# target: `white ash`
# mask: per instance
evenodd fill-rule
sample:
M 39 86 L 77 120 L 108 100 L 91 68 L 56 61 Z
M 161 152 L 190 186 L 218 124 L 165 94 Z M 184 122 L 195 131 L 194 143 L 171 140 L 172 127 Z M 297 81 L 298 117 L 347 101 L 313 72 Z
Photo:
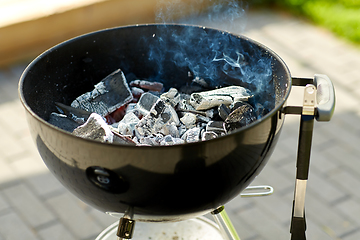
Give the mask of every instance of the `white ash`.
M 126 114 L 130 113 L 131 112 L 136 115 L 139 119 L 143 117 L 145 115 L 149 113 L 148 111 L 144 112 L 142 108 L 141 110 L 140 107 L 136 104 L 138 103 L 131 103 L 129 104 L 128 105 L 128 106 L 126 110 Z
M 183 123 L 187 129 L 189 129 L 195 127 L 196 125 L 197 116 L 195 114 L 191 113 L 185 113 L 183 117 L 181 118 L 180 119 L 181 123 Z
M 240 101 L 238 100 L 246 101 L 252 96 L 247 89 L 243 87 L 239 86 L 228 86 L 230 87 L 225 87 L 213 90 L 195 93 L 192 93 L 190 99 L 190 104 L 197 110 L 206 110 L 211 108 L 216 107 L 222 104 L 229 105 L 235 101 Z
M 130 111 L 130 112 L 126 114 L 122 120 L 118 123 L 118 127 L 117 128 L 119 133 L 123 135 L 131 136 L 132 137 L 134 136 L 135 126 L 139 123 L 140 119 L 135 115 L 133 111 Z
M 168 92 L 163 93 L 160 97 L 162 100 L 169 104 L 173 107 L 175 108 L 179 103 L 181 98 L 179 93 L 177 89 L 175 88 L 170 88 Z
M 145 91 L 143 89 L 136 87 L 132 87 L 131 90 L 132 94 L 135 95 L 140 95 L 144 93 Z
M 110 128 L 101 116 L 96 113 L 92 113 L 86 122 L 78 127 L 74 129 L 73 134 L 80 137 L 89 139 L 96 140 L 103 142 L 113 142 L 113 136 L 114 136 L 110 129 Z
M 210 118 L 211 119 L 214 117 L 215 113 L 215 109 L 210 109 L 205 111 L 206 117 Z
M 184 140 L 180 138 L 176 138 L 170 135 L 166 135 L 165 138 L 164 136 L 160 142 L 160 145 L 163 146 L 169 145 L 182 144 L 186 142 Z
M 186 142 L 184 143 L 189 143 L 196 142 L 200 141 L 200 136 L 201 128 L 197 127 L 193 127 L 195 128 L 190 129 L 185 132 L 181 138 L 182 139 Z
M 167 123 L 163 125 L 163 127 L 158 131 L 164 135 L 169 135 L 175 138 L 179 138 L 180 136 L 179 130 L 178 129 L 175 123 L 176 122 L 170 122 L 172 123 Z
M 143 137 L 147 135 L 154 134 L 162 131 L 164 126 L 168 123 L 170 124 L 174 122 L 176 126 L 180 124 L 178 117 L 174 108 L 167 104 L 163 100 L 159 99 L 155 104 L 154 104 L 150 110 L 149 114 L 142 118 L 139 122 L 135 127 L 135 132 L 138 137 Z
M 153 136 L 145 136 L 147 137 L 143 137 L 139 139 L 139 143 L 145 145 L 153 146 L 157 146 L 160 145 L 159 140 L 160 142 L 160 138 L 157 138 Z

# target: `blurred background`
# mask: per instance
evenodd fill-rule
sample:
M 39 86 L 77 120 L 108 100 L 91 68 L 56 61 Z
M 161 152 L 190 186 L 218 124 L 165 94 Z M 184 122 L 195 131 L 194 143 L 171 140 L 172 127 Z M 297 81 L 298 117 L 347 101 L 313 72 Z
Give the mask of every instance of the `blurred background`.
M 257 0 L 251 1 L 219 0 L 59 0 L 50 1 L 38 0 L 0 0 L 0 240 L 43 240 L 47 239 L 58 240 L 93 240 L 103 229 L 118 220 L 88 206 L 69 193 L 49 172 L 39 156 L 28 129 L 23 108 L 18 98 L 17 85 L 21 74 L 29 62 L 46 49 L 70 38 L 100 29 L 126 25 L 159 22 L 177 22 L 203 25 L 245 35 L 267 46 L 278 54 L 288 66 L 293 76 L 311 77 L 316 73 L 328 74 L 335 86 L 337 103 L 333 119 L 329 122 L 315 122 L 309 181 L 306 198 L 307 234 L 309 239 L 360 240 L 360 61 L 360 0 L 284 0 Z M 272 196 L 256 198 L 236 198 L 225 206 L 242 240 L 290 239 L 289 231 L 295 178 L 295 168 L 299 121 L 299 117 L 288 115 L 275 151 L 266 167 L 251 185 L 271 185 L 276 190 Z M 288 101 L 288 105 L 296 105 L 302 102 L 303 89 L 294 87 Z
M 226 6 L 232 8 L 238 4 L 243 11 L 262 8 L 272 11 L 280 11 L 295 15 L 330 30 L 339 36 L 356 44 L 360 44 L 360 1 L 356 0 L 287 0 L 283 1 L 277 0 L 232 1 L 226 0 L 172 0 L 168 1 L 162 0 L 135 0 L 131 1 L 121 0 L 55 0 L 50 2 L 43 0 L 0 0 L 0 67 L 18 60 L 30 59 L 50 47 L 64 40 L 95 30 L 123 25 L 155 22 L 179 22 L 181 18 L 197 16 L 212 11 L 213 17 L 220 13 L 219 9 L 215 9 L 214 6 Z M 223 16 L 216 20 L 224 19 Z

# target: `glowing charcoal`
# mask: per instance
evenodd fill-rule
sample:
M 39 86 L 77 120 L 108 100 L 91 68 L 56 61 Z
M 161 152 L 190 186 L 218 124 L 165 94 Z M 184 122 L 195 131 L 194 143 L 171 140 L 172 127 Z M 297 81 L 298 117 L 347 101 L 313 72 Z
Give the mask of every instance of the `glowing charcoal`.
M 134 87 L 132 87 L 131 90 L 134 100 L 133 98 L 133 102 L 136 101 L 134 102 L 138 101 L 138 100 L 144 92 L 144 90 L 140 88 Z
M 94 112 L 102 116 L 106 116 L 108 114 L 113 112 L 117 109 L 134 99 L 122 71 L 118 69 L 106 77 L 97 84 L 95 85 L 95 89 L 82 95 L 75 99 L 71 104 L 71 106 L 77 108 L 85 110 L 89 112 Z

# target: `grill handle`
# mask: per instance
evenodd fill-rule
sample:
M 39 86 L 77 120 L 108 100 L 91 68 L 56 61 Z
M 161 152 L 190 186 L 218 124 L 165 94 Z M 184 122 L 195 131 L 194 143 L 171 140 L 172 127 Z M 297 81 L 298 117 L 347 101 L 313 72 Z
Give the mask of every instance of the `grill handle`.
M 317 90 L 316 97 L 317 104 L 316 105 L 316 112 L 315 117 L 317 121 L 330 121 L 335 109 L 335 92 L 334 87 L 332 82 L 328 76 L 323 74 L 315 74 L 313 78 L 304 78 L 292 77 L 292 86 L 305 86 L 308 84 L 314 84 Z
M 335 94 L 334 87 L 332 82 L 329 78 L 328 76 L 321 74 L 315 74 L 314 77 L 314 85 L 316 86 L 317 90 L 317 113 L 315 117 L 317 121 L 330 121 L 331 118 L 334 112 L 335 106 Z

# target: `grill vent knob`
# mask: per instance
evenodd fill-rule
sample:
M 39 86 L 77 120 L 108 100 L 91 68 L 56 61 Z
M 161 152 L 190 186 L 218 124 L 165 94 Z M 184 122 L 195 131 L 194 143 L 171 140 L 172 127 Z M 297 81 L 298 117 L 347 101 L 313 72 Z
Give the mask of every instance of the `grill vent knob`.
M 123 193 L 127 191 L 129 187 L 129 184 L 120 176 L 114 172 L 108 169 L 102 167 L 96 166 L 91 166 L 86 169 L 86 174 L 88 179 L 96 186 L 108 192 L 115 193 Z

